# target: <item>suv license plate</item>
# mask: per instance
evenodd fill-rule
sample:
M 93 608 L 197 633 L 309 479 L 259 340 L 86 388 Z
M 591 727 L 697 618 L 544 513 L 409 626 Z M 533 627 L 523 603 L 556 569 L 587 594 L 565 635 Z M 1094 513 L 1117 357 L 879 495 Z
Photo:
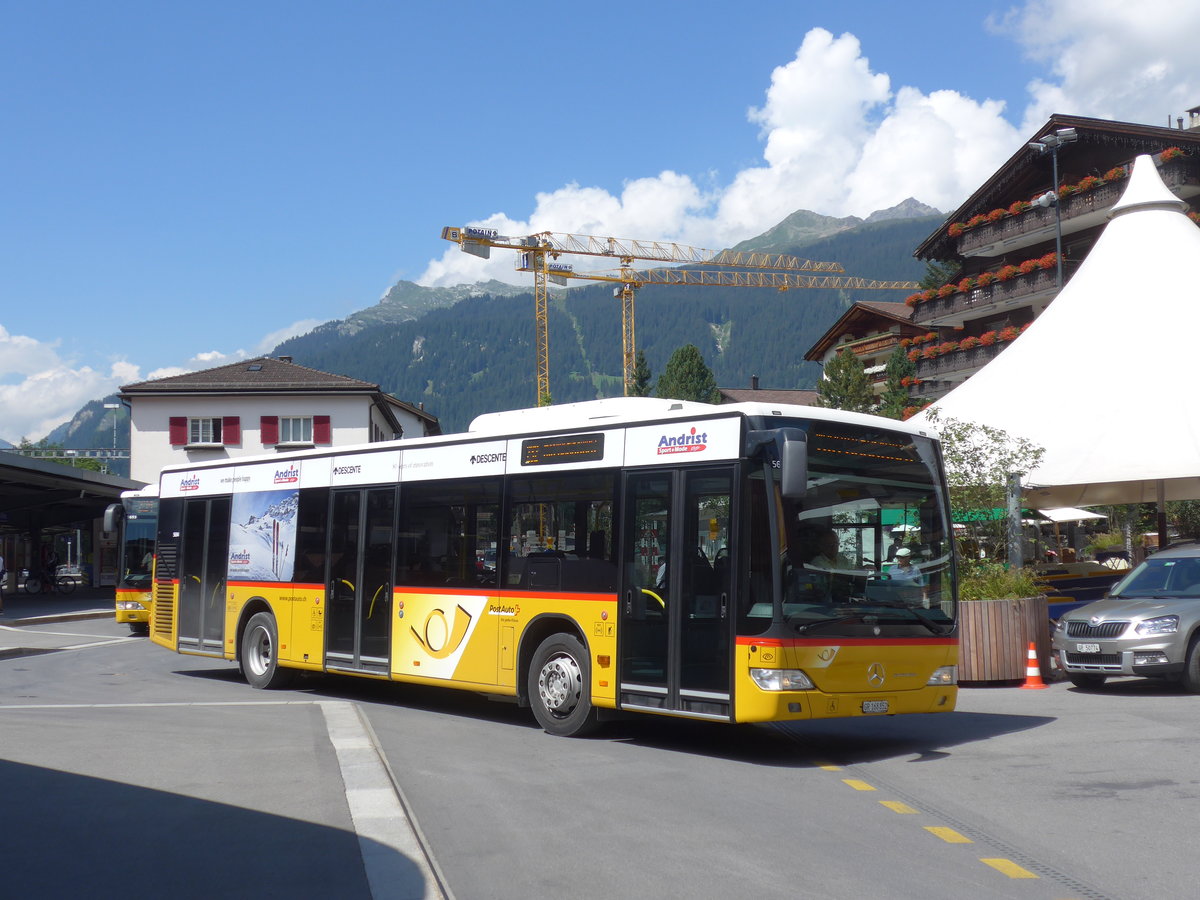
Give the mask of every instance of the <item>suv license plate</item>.
M 1080 643 L 1076 645 L 1076 651 L 1080 653 L 1091 654 L 1098 654 L 1100 651 L 1100 645 L 1097 643 Z
M 886 700 L 871 700 L 862 702 L 862 713 L 887 713 L 889 708 L 889 702 Z

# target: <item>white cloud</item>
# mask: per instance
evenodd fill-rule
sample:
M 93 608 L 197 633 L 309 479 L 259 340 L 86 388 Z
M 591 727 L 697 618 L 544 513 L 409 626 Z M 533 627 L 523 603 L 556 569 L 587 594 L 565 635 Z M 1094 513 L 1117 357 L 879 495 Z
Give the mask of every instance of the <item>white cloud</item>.
M 0 437 L 14 444 L 24 437 L 38 441 L 54 428 L 66 421 L 86 403 L 113 392 L 120 385 L 137 379 L 137 367 L 123 360 L 112 363 L 107 373 L 88 366 L 77 367 L 60 357 L 56 343 L 47 343 L 22 335 L 12 335 L 0 325 Z
M 1142 0 L 1136 4 L 1122 0 L 1031 0 L 992 25 L 997 31 L 1017 39 L 1031 58 L 1048 67 L 1048 77 L 1033 80 L 1029 86 L 1031 99 L 1024 116 L 1023 132 L 1035 131 L 1052 112 L 1164 125 L 1200 101 L 1200 54 L 1196 54 L 1195 41 L 1200 29 L 1200 5 L 1172 0 Z
M 857 37 L 848 33 L 837 37 L 818 27 L 806 35 L 793 60 L 774 69 L 762 106 L 749 109 L 747 119 L 761 128 L 764 164 L 738 172 L 727 186 L 704 193 L 691 178 L 672 171 L 627 182 L 618 197 L 600 188 L 572 184 L 536 195 L 534 211 L 526 223 L 498 213 L 472 224 L 515 236 L 548 230 L 629 238 L 670 240 L 713 249 L 729 246 L 770 228 L 797 209 L 809 209 L 833 216 L 866 215 L 913 197 L 944 210 L 952 209 L 1012 152 L 1020 137 L 1003 117 L 1004 103 L 990 100 L 980 102 L 948 89 L 927 95 L 909 86 L 892 93 L 890 76 L 873 71 Z M 516 284 L 526 284 L 529 276 L 513 273 L 513 253 L 499 250 L 486 262 L 449 248 L 428 266 L 418 282 L 429 285 L 448 285 L 494 278 Z M 587 268 L 586 260 L 573 260 L 579 268 Z

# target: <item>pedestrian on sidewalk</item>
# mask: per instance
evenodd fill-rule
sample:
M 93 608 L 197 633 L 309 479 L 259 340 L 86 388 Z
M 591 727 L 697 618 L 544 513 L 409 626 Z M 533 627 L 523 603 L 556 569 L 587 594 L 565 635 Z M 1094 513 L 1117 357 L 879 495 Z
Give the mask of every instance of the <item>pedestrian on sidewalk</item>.
M 0 554 L 0 616 L 4 616 L 4 587 L 7 575 L 4 558 L 2 554 Z

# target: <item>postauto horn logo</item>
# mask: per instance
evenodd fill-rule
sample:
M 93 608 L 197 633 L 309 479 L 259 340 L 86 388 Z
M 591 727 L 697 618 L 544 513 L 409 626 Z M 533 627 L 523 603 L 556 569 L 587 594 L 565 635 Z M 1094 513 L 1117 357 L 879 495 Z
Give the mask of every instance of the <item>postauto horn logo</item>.
M 669 454 L 701 452 L 707 449 L 707 432 L 698 432 L 694 426 L 689 431 L 678 435 L 662 435 L 657 445 L 657 455 L 665 455 Z
M 299 469 L 294 463 L 284 470 L 276 470 L 274 478 L 274 484 L 281 484 L 298 483 L 299 479 Z

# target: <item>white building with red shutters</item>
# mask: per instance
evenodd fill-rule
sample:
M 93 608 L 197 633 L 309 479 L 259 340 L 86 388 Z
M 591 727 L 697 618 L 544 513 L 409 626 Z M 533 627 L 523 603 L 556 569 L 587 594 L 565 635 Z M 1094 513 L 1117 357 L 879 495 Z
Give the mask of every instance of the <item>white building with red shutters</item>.
M 378 385 L 297 365 L 288 357 L 261 357 L 215 368 L 121 386 L 120 399 L 130 407 L 131 433 L 131 479 L 155 483 L 164 465 L 253 456 L 298 449 L 343 446 L 441 433 L 437 418 L 418 407 L 383 393 Z

